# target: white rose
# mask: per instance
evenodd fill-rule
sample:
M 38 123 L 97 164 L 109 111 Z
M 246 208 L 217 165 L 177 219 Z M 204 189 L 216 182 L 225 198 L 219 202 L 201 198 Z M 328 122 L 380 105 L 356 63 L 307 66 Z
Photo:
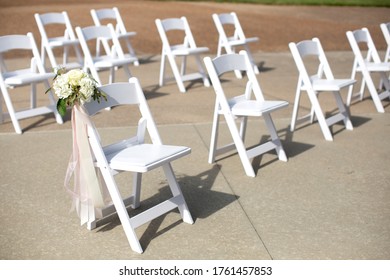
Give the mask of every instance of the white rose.
M 85 75 L 85 74 L 82 70 L 76 69 L 72 69 L 74 70 L 70 70 L 66 75 L 68 76 L 68 81 L 70 85 L 74 86 L 78 86 L 80 81 Z

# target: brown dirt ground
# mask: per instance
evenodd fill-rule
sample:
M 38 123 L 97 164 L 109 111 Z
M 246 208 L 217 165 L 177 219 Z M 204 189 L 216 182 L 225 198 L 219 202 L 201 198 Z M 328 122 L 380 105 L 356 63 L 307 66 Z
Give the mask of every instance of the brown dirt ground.
M 345 34 L 346 31 L 365 27 L 369 28 L 378 50 L 384 50 L 386 45 L 379 27 L 380 23 L 390 21 L 389 8 L 302 6 L 276 6 L 245 4 L 233 4 L 206 2 L 184 2 L 128 0 L 115 0 L 111 1 L 99 0 L 33 0 L 0 0 L 0 35 L 33 33 L 39 45 L 40 36 L 34 18 L 34 13 L 68 11 L 73 27 L 93 25 L 89 9 L 109 8 L 115 6 L 119 8 L 128 31 L 137 31 L 137 36 L 133 41 L 137 54 L 156 54 L 161 52 L 161 44 L 154 21 L 157 18 L 177 17 L 186 16 L 189 22 L 196 41 L 199 46 L 206 46 L 210 48 L 211 52 L 215 52 L 217 43 L 217 33 L 211 17 L 212 13 L 220 13 L 233 11 L 237 13 L 247 37 L 256 36 L 260 38 L 260 42 L 253 46 L 253 51 L 279 52 L 288 51 L 288 42 L 319 37 L 326 51 L 337 50 L 350 50 Z

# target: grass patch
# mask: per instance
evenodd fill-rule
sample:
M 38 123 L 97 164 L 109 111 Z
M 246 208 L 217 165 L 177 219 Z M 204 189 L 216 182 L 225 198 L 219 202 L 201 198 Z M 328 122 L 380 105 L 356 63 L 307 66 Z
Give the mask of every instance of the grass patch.
M 250 3 L 272 5 L 313 5 L 322 6 L 320 5 L 327 6 L 354 6 L 377 7 L 390 7 L 390 0 L 200 0 L 203 1 L 217 2 L 236 3 Z M 197 0 L 183 0 L 186 1 L 192 1 L 196 2 Z

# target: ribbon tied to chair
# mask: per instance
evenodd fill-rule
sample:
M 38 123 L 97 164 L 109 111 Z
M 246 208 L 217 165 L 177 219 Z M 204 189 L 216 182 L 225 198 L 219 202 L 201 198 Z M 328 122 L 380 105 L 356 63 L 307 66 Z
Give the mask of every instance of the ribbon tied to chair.
M 92 155 L 88 140 L 87 129 L 87 125 L 90 121 L 89 117 L 85 112 L 83 107 L 76 103 L 73 107 L 71 116 L 73 140 L 73 148 L 70 160 L 68 166 L 65 179 L 65 187 L 72 197 L 72 206 L 71 211 L 75 210 L 80 218 L 81 225 L 93 221 L 97 218 L 101 218 L 95 209 L 105 207 L 111 200 L 103 180 L 100 180 L 100 171 L 94 167 L 94 159 Z M 74 179 L 73 188 L 71 182 L 71 180 L 72 174 Z

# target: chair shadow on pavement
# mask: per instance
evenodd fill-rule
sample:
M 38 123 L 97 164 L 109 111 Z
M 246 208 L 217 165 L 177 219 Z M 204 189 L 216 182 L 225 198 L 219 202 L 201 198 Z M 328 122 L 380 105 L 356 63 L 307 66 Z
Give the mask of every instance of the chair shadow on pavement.
M 191 176 L 184 174 L 176 174 L 178 182 L 182 190 L 188 206 L 195 223 L 198 218 L 203 219 L 217 212 L 238 199 L 237 195 L 211 190 L 220 171 L 220 166 L 214 164 L 211 168 L 196 175 Z M 149 243 L 155 238 L 167 232 L 173 228 L 183 223 L 177 209 L 172 211 L 177 217 L 175 222 L 169 222 L 169 225 L 163 227 L 164 220 L 169 213 L 161 216 L 151 221 L 146 227 L 139 239 L 142 247 L 146 249 Z M 140 207 L 136 209 L 128 208 L 130 217 L 155 205 L 166 198 L 172 196 L 168 186 L 165 182 L 161 182 L 162 187 L 158 189 L 158 193 L 142 201 Z M 102 232 L 111 230 L 117 226 L 122 226 L 116 213 L 111 216 L 105 220 L 100 222 L 105 223 L 98 228 L 97 232 Z

